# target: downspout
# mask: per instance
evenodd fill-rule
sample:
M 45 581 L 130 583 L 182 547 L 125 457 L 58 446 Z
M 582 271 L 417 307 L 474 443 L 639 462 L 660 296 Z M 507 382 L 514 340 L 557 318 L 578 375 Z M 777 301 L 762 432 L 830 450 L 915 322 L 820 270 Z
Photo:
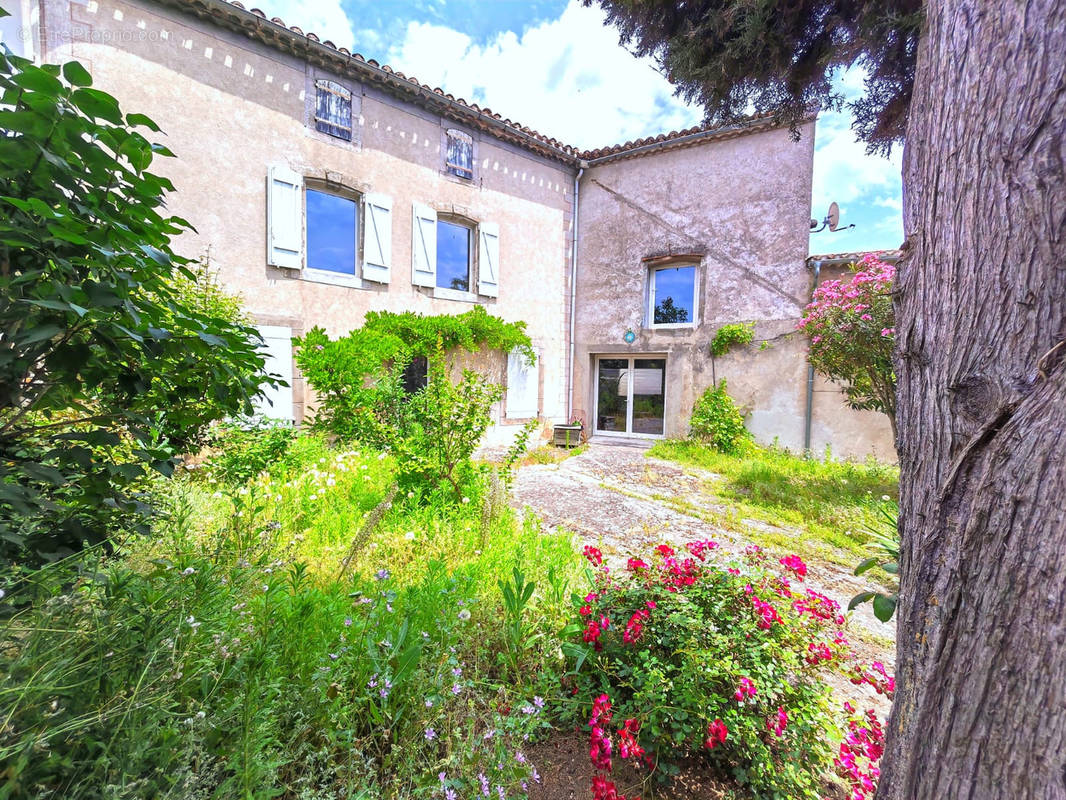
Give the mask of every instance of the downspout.
M 806 456 L 810 456 L 812 432 L 813 399 L 815 376 L 815 370 L 813 365 L 809 363 L 808 368 L 806 399 L 804 445 L 804 452 Z M 811 298 L 812 303 L 814 290 L 818 288 L 822 261 L 817 259 L 813 264 L 814 271 Z
M 581 161 L 574 180 L 572 220 L 572 244 L 570 286 L 569 317 L 569 343 L 567 408 L 566 423 L 572 422 L 573 417 L 574 395 L 575 322 L 576 312 L 576 300 L 579 210 L 579 182 L 585 170 L 587 162 Z

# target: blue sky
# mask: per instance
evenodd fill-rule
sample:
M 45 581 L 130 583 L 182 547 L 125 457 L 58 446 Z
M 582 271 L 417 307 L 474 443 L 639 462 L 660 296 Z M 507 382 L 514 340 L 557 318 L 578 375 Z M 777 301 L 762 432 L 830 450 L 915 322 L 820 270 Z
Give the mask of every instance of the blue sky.
M 604 26 L 601 10 L 583 7 L 578 0 L 267 0 L 260 4 L 265 12 L 406 73 L 578 147 L 597 147 L 698 124 L 702 112 L 674 98 L 671 87 L 650 62 L 637 60 L 619 45 L 616 30 Z M 890 159 L 868 156 L 851 131 L 847 114 L 823 113 L 817 125 L 812 215 L 820 219 L 834 199 L 841 207 L 842 224 L 855 223 L 855 229 L 811 235 L 810 252 L 818 253 L 895 248 L 902 242 L 900 153 L 897 147 Z M 862 74 L 854 70 L 837 77 L 838 84 L 848 97 L 861 94 Z

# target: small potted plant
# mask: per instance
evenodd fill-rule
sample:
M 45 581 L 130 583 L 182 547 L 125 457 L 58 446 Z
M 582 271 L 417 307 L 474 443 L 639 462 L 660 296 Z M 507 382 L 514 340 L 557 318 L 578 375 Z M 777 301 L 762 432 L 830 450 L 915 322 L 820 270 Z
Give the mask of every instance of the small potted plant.
M 579 445 L 582 440 L 583 425 L 580 419 L 574 418 L 569 424 L 555 424 L 553 430 L 553 445 L 561 447 L 574 447 Z

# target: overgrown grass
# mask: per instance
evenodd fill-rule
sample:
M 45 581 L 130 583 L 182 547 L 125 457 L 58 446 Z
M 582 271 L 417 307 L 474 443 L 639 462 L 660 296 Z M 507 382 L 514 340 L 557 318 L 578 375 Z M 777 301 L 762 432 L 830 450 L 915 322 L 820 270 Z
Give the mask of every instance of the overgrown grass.
M 777 549 L 793 549 L 851 566 L 866 552 L 871 530 L 883 524 L 879 509 L 886 504 L 894 507 L 898 500 L 898 468 L 872 461 L 862 463 L 802 458 L 777 448 L 751 448 L 739 456 L 728 455 L 691 440 L 668 440 L 657 443 L 647 455 L 702 468 L 720 476 L 706 485 L 709 492 L 735 508 L 727 512 L 709 512 L 726 526 L 741 530 L 748 536 Z M 792 532 L 744 524 L 744 517 L 775 526 L 797 527 L 802 534 L 799 538 Z
M 582 444 L 572 448 L 558 447 L 550 443 L 543 445 L 528 452 L 522 461 L 523 465 L 539 464 L 540 465 L 561 463 L 569 458 L 579 455 L 587 450 L 587 444 Z
M 390 496 L 393 468 L 389 458 L 369 451 L 333 451 L 318 437 L 302 436 L 270 471 L 239 487 L 193 475 L 163 485 L 170 511 L 152 539 L 128 541 L 114 557 L 92 552 L 42 571 L 20 599 L 24 608 L 0 627 L 0 761 L 9 767 L 0 779 L 0 796 L 15 798 L 392 798 L 435 795 L 449 789 L 466 798 L 481 789 L 480 775 L 509 794 L 530 776 L 530 766 L 515 754 L 545 729 L 564 663 L 561 632 L 567 622 L 569 595 L 582 573 L 570 540 L 516 517 L 491 486 L 458 506 Z M 516 582 L 516 572 L 537 583 L 529 602 L 509 614 L 500 587 Z

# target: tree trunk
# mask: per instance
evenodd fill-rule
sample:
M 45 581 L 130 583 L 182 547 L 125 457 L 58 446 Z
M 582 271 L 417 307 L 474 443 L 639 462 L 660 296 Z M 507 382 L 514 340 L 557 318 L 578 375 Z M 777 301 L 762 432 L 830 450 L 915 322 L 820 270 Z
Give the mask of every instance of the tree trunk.
M 1066 4 L 1061 0 L 930 0 L 920 48 L 904 161 L 905 215 L 909 251 L 901 267 L 896 304 L 899 444 L 901 467 L 901 593 L 895 701 L 878 800 L 1016 800 L 1066 798 L 1066 343 L 1066 152 Z

